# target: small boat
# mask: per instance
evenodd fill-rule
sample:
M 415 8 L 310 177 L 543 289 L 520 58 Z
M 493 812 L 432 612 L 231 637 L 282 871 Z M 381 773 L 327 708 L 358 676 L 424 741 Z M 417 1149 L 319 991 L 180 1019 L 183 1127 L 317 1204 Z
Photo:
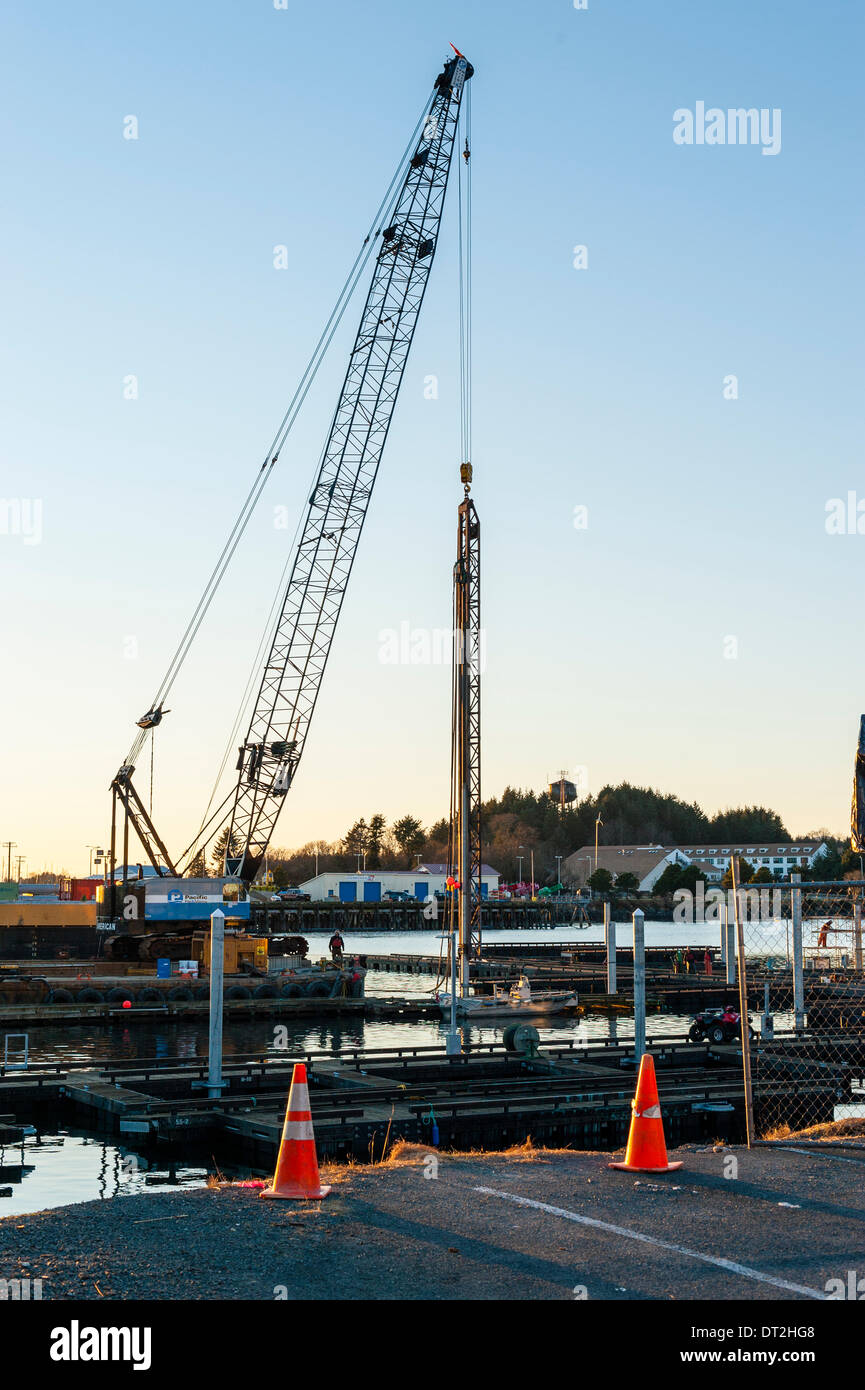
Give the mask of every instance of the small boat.
M 576 991 L 545 991 L 533 993 L 527 978 L 523 975 L 507 994 L 497 990 L 490 996 L 475 995 L 456 998 L 456 1016 L 477 1021 L 483 1018 L 495 1019 L 536 1018 L 558 1014 L 578 1012 L 579 1002 Z M 450 1017 L 451 997 L 448 993 L 438 995 L 437 1000 L 444 1020 Z

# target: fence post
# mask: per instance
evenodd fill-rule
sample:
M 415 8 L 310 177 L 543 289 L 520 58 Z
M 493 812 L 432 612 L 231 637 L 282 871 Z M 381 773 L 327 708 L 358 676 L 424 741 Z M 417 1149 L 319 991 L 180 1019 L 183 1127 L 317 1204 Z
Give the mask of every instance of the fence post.
M 804 1029 L 805 1016 L 804 1011 L 804 965 L 802 919 L 802 897 L 800 888 L 794 887 L 791 891 L 792 943 L 794 1027 L 797 1032 Z M 800 874 L 791 872 L 791 883 L 799 884 L 801 880 Z
M 731 859 L 731 875 L 734 898 L 734 910 L 737 950 L 739 983 L 739 1006 L 745 1103 L 746 1131 L 746 1140 L 748 1148 L 752 1147 L 754 1136 L 753 1095 L 751 1074 L 750 1033 L 744 935 L 738 877 L 738 863 L 734 855 Z
M 209 1040 L 208 1065 L 208 1096 L 218 1098 L 221 1094 L 223 1084 L 222 1071 L 223 997 L 224 955 L 224 932 L 225 914 L 218 908 L 211 916 L 210 959 Z
M 859 975 L 863 972 L 862 933 L 862 910 L 861 901 L 854 902 L 854 966 L 855 970 Z
M 644 912 L 638 908 L 633 912 L 633 965 L 635 1062 L 639 1064 L 646 1050 L 646 994 Z
M 611 908 L 609 900 L 603 903 L 603 916 L 606 957 L 607 994 L 613 995 L 617 993 L 616 954 L 616 933 L 615 924 L 611 919 Z

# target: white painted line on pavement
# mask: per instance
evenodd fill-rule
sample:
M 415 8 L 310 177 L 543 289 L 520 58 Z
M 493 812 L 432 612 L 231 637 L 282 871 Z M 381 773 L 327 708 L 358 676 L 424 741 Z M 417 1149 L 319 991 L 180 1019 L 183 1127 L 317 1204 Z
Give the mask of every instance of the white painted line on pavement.
M 851 1158 L 821 1150 L 801 1149 L 789 1146 L 773 1145 L 772 1147 L 784 1152 L 789 1152 L 811 1157 L 816 1156 L 829 1158 L 835 1161 L 839 1161 L 851 1164 L 861 1167 L 865 1164 L 865 1152 L 862 1159 Z
M 495 1196 L 519 1205 L 543 1211 L 589 1227 L 608 1232 L 710 1264 L 732 1273 L 813 1299 L 826 1301 L 826 1294 L 822 1291 L 783 1280 L 729 1260 L 700 1252 L 652 1237 L 643 1233 L 575 1213 L 569 1210 L 510 1193 L 480 1186 L 472 1190 L 487 1195 Z

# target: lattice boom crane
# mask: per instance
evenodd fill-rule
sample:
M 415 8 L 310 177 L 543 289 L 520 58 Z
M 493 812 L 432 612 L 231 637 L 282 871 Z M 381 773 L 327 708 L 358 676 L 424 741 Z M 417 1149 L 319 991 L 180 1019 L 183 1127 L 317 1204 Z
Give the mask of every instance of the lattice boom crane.
M 447 63 L 436 81 L 433 101 L 389 226 L 383 232 L 372 279 L 307 512 L 247 734 L 240 751 L 225 868 L 250 883 L 256 876 L 301 757 L 382 455 L 434 257 L 455 142 L 463 89 L 474 68 L 459 54 Z

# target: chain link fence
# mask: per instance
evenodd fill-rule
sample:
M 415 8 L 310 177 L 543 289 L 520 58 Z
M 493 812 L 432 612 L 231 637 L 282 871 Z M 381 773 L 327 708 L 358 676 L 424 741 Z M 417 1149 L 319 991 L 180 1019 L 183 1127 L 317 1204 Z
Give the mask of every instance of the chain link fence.
M 865 1135 L 865 975 L 863 971 L 863 910 L 865 906 L 865 882 L 804 883 L 791 882 L 739 888 L 737 924 L 735 894 L 726 913 L 727 923 L 721 934 L 729 981 L 737 980 L 738 939 L 742 939 L 750 1028 L 750 1074 L 753 1102 L 754 1138 L 780 1138 L 810 1130 L 815 1138 L 826 1132 L 819 1127 L 833 1124 L 835 1134 Z

